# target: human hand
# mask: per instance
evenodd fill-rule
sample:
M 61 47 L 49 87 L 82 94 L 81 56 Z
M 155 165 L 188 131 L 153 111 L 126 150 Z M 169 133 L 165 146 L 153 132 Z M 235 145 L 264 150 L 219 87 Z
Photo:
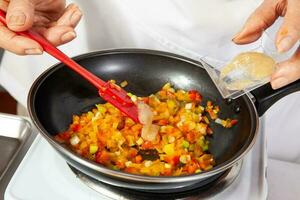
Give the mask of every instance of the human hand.
M 253 42 L 259 39 L 263 32 L 265 30 L 274 23 L 279 16 L 285 17 L 283 23 L 277 33 L 276 37 L 275 44 L 279 53 L 285 52 L 291 49 L 297 42 L 300 38 L 300 0 L 265 0 L 254 12 L 248 19 L 241 31 L 233 38 L 233 42 L 237 44 L 245 44 Z M 271 78 L 271 84 L 273 89 L 277 89 L 299 79 L 300 77 L 300 48 L 298 48 L 294 55 L 289 59 L 278 64 L 278 68 L 273 74 Z
M 0 9 L 7 12 L 6 17 L 8 28 L 0 23 L 0 47 L 19 55 L 28 55 L 43 54 L 43 48 L 36 42 L 28 38 L 18 35 L 13 32 L 24 31 L 31 28 L 42 35 L 55 46 L 59 46 L 72 40 L 76 37 L 76 33 L 74 29 L 80 20 L 82 15 L 80 9 L 75 4 L 71 4 L 65 8 L 65 0 L 0 0 Z

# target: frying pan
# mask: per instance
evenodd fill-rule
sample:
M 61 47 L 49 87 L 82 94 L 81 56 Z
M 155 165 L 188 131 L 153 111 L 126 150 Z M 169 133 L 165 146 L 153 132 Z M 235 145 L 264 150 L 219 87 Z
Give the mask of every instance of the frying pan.
M 208 171 L 197 174 L 177 177 L 153 177 L 126 173 L 109 169 L 94 162 L 83 158 L 55 140 L 54 136 L 58 133 L 66 130 L 71 122 L 73 114 L 80 114 L 89 110 L 97 104 L 104 102 L 99 97 L 96 89 L 88 82 L 59 62 L 39 76 L 32 86 L 28 98 L 28 106 L 30 117 L 42 135 L 67 162 L 71 166 L 97 180 L 119 187 L 142 190 L 161 192 L 173 190 L 179 191 L 194 185 L 204 183 L 221 175 L 244 157 L 254 144 L 259 126 L 259 118 L 271 105 L 284 96 L 300 89 L 300 80 L 286 87 L 274 92 L 268 84 L 256 90 L 251 94 L 255 97 L 251 99 L 248 94 L 234 100 L 227 100 L 223 99 L 208 75 L 199 62 L 177 55 L 165 52 L 141 49 L 118 49 L 95 52 L 81 55 L 74 58 L 78 63 L 96 75 L 100 76 L 107 80 L 113 79 L 119 82 L 127 80 L 129 84 L 126 90 L 139 96 L 147 96 L 158 91 L 165 83 L 169 82 L 176 88 L 187 90 L 195 89 L 199 91 L 204 98 L 203 102 L 210 100 L 221 107 L 220 118 L 230 117 L 239 120 L 238 124 L 229 130 L 212 123 L 213 135 L 207 139 L 210 141 L 209 151 L 213 154 L 216 161 L 216 166 Z

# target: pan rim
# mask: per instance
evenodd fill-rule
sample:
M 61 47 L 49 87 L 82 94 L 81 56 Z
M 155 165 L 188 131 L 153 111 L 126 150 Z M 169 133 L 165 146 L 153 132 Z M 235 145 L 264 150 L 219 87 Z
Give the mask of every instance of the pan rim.
M 214 167 L 210 170 L 197 174 L 182 176 L 167 176 L 156 177 L 130 174 L 125 172 L 112 170 L 80 156 L 68 149 L 64 147 L 53 139 L 50 133 L 47 132 L 39 121 L 34 109 L 34 101 L 36 92 L 43 81 L 49 76 L 64 65 L 62 63 L 56 63 L 40 75 L 33 83 L 28 94 L 27 104 L 29 115 L 35 126 L 44 138 L 57 150 L 69 158 L 82 165 L 99 173 L 113 177 L 133 181 L 137 181 L 147 183 L 174 183 L 192 181 L 204 179 L 220 173 L 231 167 L 245 156 L 252 148 L 257 138 L 259 127 L 259 119 L 257 111 L 253 102 L 248 94 L 243 95 L 242 97 L 247 105 L 250 113 L 251 123 L 251 131 L 246 142 L 236 154 L 236 155 L 224 162 Z M 119 49 L 109 49 L 91 52 L 72 57 L 75 60 L 85 59 L 96 56 L 101 56 L 110 54 L 139 53 L 167 57 L 183 61 L 204 69 L 201 63 L 195 60 L 179 55 L 168 52 L 148 49 L 126 48 L 121 48 Z M 65 157 L 64 159 L 73 166 Z

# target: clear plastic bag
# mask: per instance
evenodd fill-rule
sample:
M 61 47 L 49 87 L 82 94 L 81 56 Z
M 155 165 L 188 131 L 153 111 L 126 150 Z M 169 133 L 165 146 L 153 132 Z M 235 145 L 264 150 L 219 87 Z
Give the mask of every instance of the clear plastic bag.
M 220 45 L 216 50 L 214 55 L 207 55 L 202 57 L 200 61 L 208 73 L 218 89 L 221 94 L 223 98 L 230 98 L 234 99 L 239 97 L 244 94 L 249 92 L 269 82 L 271 77 L 270 76 L 258 79 L 251 79 L 251 84 L 249 84 L 241 90 L 231 89 L 228 88 L 228 84 L 222 80 L 220 75 L 221 69 L 227 65 L 236 55 L 229 54 L 232 52 L 259 52 L 271 57 L 277 63 L 282 61 L 286 59 L 294 53 L 295 51 L 298 45 L 297 45 L 289 51 L 285 53 L 278 53 L 275 44 L 275 37 L 276 31 L 272 34 L 265 31 L 262 36 L 260 40 L 254 43 L 247 45 L 237 45 L 232 42 L 225 44 Z M 248 76 L 242 71 L 238 71 L 235 73 L 233 73 L 230 75 L 236 78 L 240 76 Z M 213 58 L 219 58 L 223 56 L 223 60 L 217 59 L 219 60 Z

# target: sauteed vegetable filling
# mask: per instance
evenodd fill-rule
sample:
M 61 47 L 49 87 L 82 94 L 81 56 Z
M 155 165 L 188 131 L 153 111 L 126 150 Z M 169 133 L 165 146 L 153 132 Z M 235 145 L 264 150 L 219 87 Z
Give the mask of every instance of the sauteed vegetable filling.
M 95 105 L 97 106 L 90 111 L 79 116 L 73 115 L 73 121 L 66 132 L 61 133 L 56 136 L 56 140 L 63 143 L 82 156 L 112 169 L 126 172 L 136 174 L 152 176 L 176 176 L 187 175 L 197 173 L 211 169 L 215 163 L 213 156 L 209 152 L 209 143 L 206 138 L 213 134 L 213 130 L 209 127 L 211 122 L 220 124 L 225 128 L 230 128 L 237 123 L 237 120 L 225 119 L 217 118 L 221 108 L 209 101 L 202 103 L 202 97 L 200 93 L 194 90 L 188 91 L 180 90 L 176 90 L 167 82 L 160 91 L 147 97 L 140 97 L 130 94 L 132 100 L 136 102 L 142 102 L 151 108 L 153 115 L 153 127 L 158 129 L 158 133 L 151 137 L 142 135 L 143 125 L 137 123 L 125 116 L 117 109 L 108 103 Z

